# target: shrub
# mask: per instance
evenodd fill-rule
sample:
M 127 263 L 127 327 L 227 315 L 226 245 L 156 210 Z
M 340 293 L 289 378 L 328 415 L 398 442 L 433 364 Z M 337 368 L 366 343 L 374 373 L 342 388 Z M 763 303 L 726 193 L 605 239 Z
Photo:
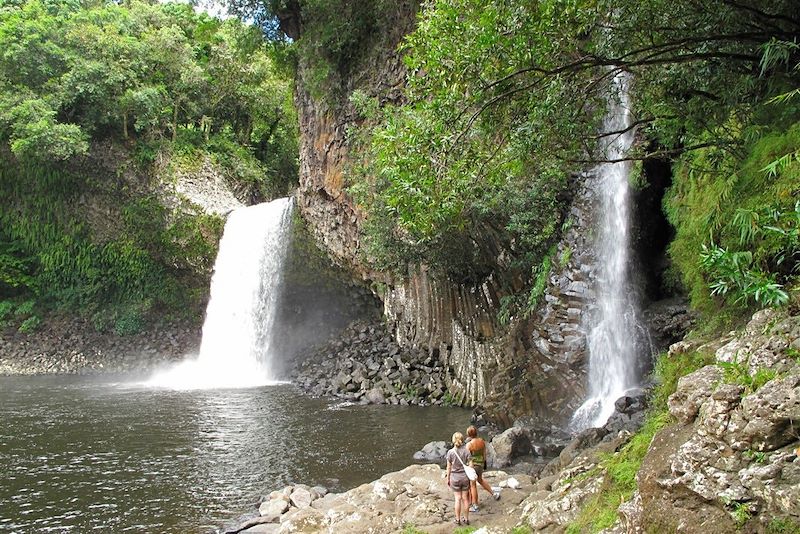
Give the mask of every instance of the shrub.
M 40 317 L 33 315 L 23 321 L 21 325 L 19 326 L 18 331 L 25 334 L 31 333 L 37 329 L 41 323 Z

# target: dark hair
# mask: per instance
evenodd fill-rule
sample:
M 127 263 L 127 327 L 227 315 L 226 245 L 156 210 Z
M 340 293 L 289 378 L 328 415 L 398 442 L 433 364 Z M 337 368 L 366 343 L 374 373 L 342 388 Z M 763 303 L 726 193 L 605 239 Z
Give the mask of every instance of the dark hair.
M 477 429 L 473 426 L 469 426 L 467 429 L 467 436 L 471 438 L 473 438 L 477 437 Z

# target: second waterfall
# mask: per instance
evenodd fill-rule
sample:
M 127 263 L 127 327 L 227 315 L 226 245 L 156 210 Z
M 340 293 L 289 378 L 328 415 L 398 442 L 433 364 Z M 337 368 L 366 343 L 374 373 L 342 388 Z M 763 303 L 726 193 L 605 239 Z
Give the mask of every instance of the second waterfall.
M 272 339 L 285 257 L 287 252 L 292 205 L 292 198 L 281 198 L 268 203 L 237 209 L 228 216 L 214 269 L 199 356 L 155 376 L 149 381 L 150 385 L 187 389 L 226 387 L 249 387 L 267 384 L 274 379 L 271 371 Z
M 613 413 L 615 401 L 629 391 L 639 386 L 640 359 L 647 353 L 645 330 L 641 324 L 635 287 L 631 280 L 631 251 L 630 190 L 629 182 L 631 163 L 623 160 L 634 139 L 628 89 L 629 75 L 620 72 L 613 80 L 608 110 L 603 126 L 604 140 L 601 155 L 607 162 L 594 169 L 598 186 L 598 216 L 595 237 L 595 252 L 598 268 L 596 280 L 597 308 L 587 321 L 589 360 L 587 399 L 574 415 L 571 426 L 578 430 L 594 426 L 602 426 Z

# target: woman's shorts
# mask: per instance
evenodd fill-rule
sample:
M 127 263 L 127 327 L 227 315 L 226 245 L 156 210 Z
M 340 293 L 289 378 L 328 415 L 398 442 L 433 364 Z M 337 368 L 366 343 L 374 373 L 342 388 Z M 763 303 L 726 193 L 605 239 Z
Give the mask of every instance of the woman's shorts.
M 469 489 L 469 482 L 468 478 L 464 475 L 458 476 L 454 476 L 451 474 L 450 482 L 450 486 L 453 491 L 465 491 Z

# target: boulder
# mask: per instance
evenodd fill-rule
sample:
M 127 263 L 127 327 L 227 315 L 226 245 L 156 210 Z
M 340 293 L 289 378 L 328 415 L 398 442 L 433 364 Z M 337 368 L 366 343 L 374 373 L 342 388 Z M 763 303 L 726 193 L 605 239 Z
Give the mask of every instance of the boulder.
M 383 393 L 379 388 L 373 388 L 366 392 L 365 398 L 372 404 L 385 404 L 385 398 Z
M 668 399 L 668 405 L 670 413 L 683 424 L 688 424 L 695 419 L 703 402 L 710 397 L 724 376 L 724 371 L 717 365 L 708 365 L 679 379 L 676 390 Z
M 259 513 L 264 520 L 268 522 L 277 522 L 282 514 L 288 510 L 290 506 L 289 501 L 282 496 L 266 501 L 259 506 Z
M 290 496 L 290 501 L 293 506 L 301 509 L 309 507 L 313 501 L 320 497 L 313 489 L 303 485 L 298 485 L 293 490 Z
M 800 369 L 796 369 L 794 373 L 784 377 L 777 378 L 769 382 L 753 394 L 746 397 L 742 400 L 742 413 L 745 423 L 744 427 L 741 431 L 744 441 L 749 443 L 751 449 L 758 451 L 771 451 L 789 444 L 798 440 L 798 424 L 800 420 Z
M 421 450 L 414 453 L 413 458 L 416 462 L 437 463 L 441 464 L 445 463 L 445 456 L 451 445 L 450 443 L 443 441 L 434 441 L 426 444 Z
M 514 458 L 531 453 L 531 441 L 528 433 L 525 429 L 517 427 L 512 427 L 492 439 L 491 443 L 495 453 L 493 462 L 495 467 L 502 467 L 510 465 Z

